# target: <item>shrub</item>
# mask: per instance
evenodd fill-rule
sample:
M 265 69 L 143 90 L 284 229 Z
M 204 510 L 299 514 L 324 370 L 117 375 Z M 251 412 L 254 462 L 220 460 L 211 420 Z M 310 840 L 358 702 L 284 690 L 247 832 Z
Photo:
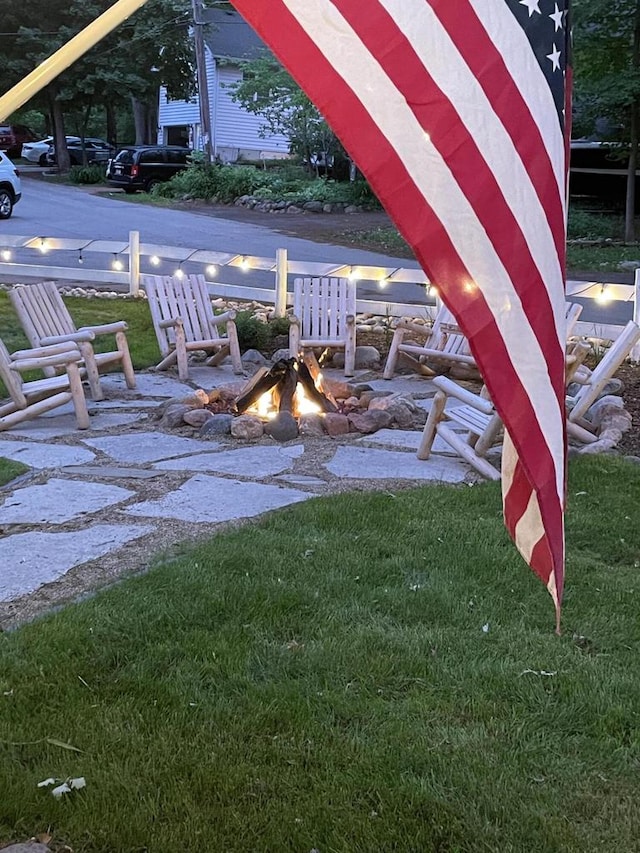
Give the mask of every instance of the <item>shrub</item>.
M 241 350 L 243 353 L 250 348 L 269 353 L 272 349 L 272 344 L 275 338 L 280 335 L 288 335 L 290 322 L 288 318 L 277 318 L 265 323 L 256 318 L 251 311 L 238 311 L 235 321 Z
M 69 174 L 69 178 L 72 183 L 79 184 L 92 184 L 103 183 L 105 179 L 105 167 L 93 164 L 84 166 L 72 166 Z
M 195 160 L 183 171 L 173 176 L 169 182 L 154 188 L 154 194 L 163 197 L 177 197 L 185 195 L 206 200 L 215 198 L 222 202 L 232 202 L 240 196 L 252 193 L 263 181 L 263 172 L 251 166 L 229 166 L 211 165 Z

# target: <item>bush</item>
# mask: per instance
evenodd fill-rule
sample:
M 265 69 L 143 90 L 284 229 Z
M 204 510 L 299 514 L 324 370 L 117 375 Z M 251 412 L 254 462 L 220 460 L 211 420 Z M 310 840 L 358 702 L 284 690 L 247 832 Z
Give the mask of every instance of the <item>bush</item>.
M 254 349 L 265 352 L 270 352 L 274 338 L 280 335 L 288 335 L 290 321 L 286 318 L 278 318 L 265 323 L 256 318 L 251 311 L 238 311 L 235 320 L 241 351 L 245 352 L 249 349 Z
M 178 197 L 186 195 L 205 200 L 216 199 L 222 202 L 232 202 L 240 196 L 252 193 L 263 182 L 263 172 L 251 166 L 230 166 L 212 165 L 194 160 L 187 169 L 173 176 L 169 182 L 154 188 L 153 194 L 167 198 Z
M 590 239 L 622 239 L 624 234 L 624 219 L 620 216 L 595 213 L 570 206 L 568 221 L 568 239 L 575 239 L 581 238 Z
M 103 183 L 105 179 L 105 166 L 94 165 L 78 166 L 72 166 L 69 174 L 69 178 L 72 183 L 79 184 L 94 184 Z

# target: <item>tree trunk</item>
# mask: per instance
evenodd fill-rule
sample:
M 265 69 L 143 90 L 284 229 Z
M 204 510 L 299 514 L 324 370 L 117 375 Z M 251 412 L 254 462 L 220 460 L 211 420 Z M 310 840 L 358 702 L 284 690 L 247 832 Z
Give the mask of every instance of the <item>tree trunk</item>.
M 143 102 L 139 100 L 132 94 L 131 99 L 134 122 L 135 130 L 135 145 L 143 145 L 148 143 L 147 134 L 148 130 L 147 121 L 147 113 L 146 106 Z
M 635 242 L 635 201 L 636 171 L 638 163 L 639 131 L 638 115 L 639 111 L 638 95 L 635 93 L 631 109 L 630 152 L 627 176 L 627 185 L 625 209 L 625 242 L 630 243 Z M 632 66 L 636 74 L 640 65 L 640 0 L 637 0 L 635 14 L 633 41 Z
M 117 145 L 117 125 L 115 109 L 112 102 L 108 101 L 105 105 L 106 133 L 107 141 L 116 148 Z
M 51 117 L 53 122 L 53 132 L 56 155 L 57 167 L 60 172 L 65 173 L 70 170 L 70 160 L 69 153 L 67 149 L 64 122 L 64 118 L 60 102 L 57 98 L 58 91 L 55 83 L 51 83 L 47 88 L 47 95 L 49 99 Z

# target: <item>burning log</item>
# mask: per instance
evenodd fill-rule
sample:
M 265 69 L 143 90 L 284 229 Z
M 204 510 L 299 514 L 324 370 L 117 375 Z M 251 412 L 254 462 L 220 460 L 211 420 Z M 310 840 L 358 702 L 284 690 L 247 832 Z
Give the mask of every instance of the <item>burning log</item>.
M 271 394 L 273 407 L 277 411 L 287 411 L 294 414 L 296 390 L 299 382 L 307 398 L 319 407 L 322 412 L 336 412 L 338 408 L 334 401 L 316 387 L 313 376 L 304 362 L 291 358 L 278 360 L 270 369 L 262 367 L 252 378 L 235 401 L 236 410 L 241 413 L 258 403 L 261 397 L 266 394 Z

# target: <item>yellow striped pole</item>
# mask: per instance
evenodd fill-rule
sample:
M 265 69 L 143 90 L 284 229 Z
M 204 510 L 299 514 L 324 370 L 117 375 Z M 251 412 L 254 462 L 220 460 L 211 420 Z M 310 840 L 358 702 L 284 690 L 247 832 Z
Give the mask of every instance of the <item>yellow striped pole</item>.
M 147 2 L 147 0 L 117 0 L 117 2 L 43 62 L 20 82 L 4 95 L 0 96 L 0 122 L 4 120 L 29 100 L 63 71 L 71 65 L 92 47 Z

